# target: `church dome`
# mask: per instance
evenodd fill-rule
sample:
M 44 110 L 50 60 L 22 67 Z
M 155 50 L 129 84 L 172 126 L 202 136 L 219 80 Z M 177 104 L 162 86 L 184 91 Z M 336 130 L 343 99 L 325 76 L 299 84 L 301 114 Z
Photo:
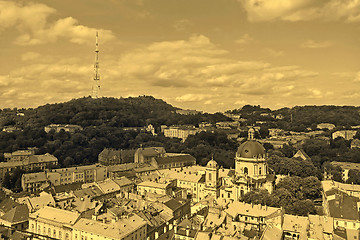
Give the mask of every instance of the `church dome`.
M 212 160 L 209 161 L 206 166 L 209 168 L 217 168 L 218 165 L 216 161 L 212 159 Z
M 236 155 L 237 157 L 246 158 L 265 158 L 265 154 L 266 154 L 264 147 L 258 142 L 254 140 L 249 140 L 251 141 L 247 141 L 241 144 L 238 149 Z

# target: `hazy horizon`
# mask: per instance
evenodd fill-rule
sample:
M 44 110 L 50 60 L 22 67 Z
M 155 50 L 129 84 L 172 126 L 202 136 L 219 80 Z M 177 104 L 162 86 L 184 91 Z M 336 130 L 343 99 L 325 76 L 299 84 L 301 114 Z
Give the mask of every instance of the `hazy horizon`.
M 64 102 L 91 94 L 95 53 L 95 32 L 99 31 L 100 86 L 100 97 L 121 97 L 150 95 L 163 100 L 176 107 L 209 112 L 221 112 L 241 107 L 247 104 L 267 107 L 273 110 L 285 107 L 316 105 L 359 106 L 360 60 L 360 0 L 324 0 L 320 1 L 302 0 L 289 1 L 285 0 L 196 0 L 192 1 L 146 0 L 68 0 L 6 1 L 0 0 L 0 31 L 2 35 L 0 61 L 0 108 L 28 108 L 53 103 Z

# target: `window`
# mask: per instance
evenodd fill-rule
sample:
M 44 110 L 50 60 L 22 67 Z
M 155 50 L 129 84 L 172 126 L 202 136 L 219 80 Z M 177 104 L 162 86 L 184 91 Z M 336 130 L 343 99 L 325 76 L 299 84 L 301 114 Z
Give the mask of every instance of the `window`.
M 51 236 L 51 230 L 52 229 L 48 228 L 48 235 Z
M 210 181 L 212 180 L 212 176 L 210 172 L 208 175 L 209 182 Z
M 54 228 L 53 235 L 55 238 L 56 236 L 56 230 Z
M 62 237 L 62 233 L 63 232 L 59 231 L 59 236 L 60 240 Z
M 246 166 L 244 169 L 244 174 L 248 174 L 248 168 Z
M 263 174 L 262 173 L 262 170 L 260 166 L 259 168 L 259 175 Z

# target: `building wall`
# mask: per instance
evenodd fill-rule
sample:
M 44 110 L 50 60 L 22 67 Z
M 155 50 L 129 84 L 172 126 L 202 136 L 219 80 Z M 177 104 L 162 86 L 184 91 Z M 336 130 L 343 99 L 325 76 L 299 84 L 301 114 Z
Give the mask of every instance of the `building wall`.
M 57 239 L 72 240 L 72 229 L 69 227 L 63 226 L 62 224 L 54 222 L 51 222 L 47 220 L 36 218 L 38 219 L 34 219 L 30 218 L 29 221 L 29 227 L 28 231 L 34 233 L 47 236 L 52 237 Z
M 249 160 L 241 158 L 237 158 L 235 162 L 236 174 L 240 176 L 244 176 L 246 175 L 250 177 L 266 177 L 267 173 L 267 167 L 266 160 L 264 159 L 260 159 L 256 161 L 252 160 Z
M 91 240 L 107 240 L 114 239 L 100 234 L 95 234 L 87 231 L 83 231 L 79 229 L 74 229 L 72 233 L 72 239 L 75 240 L 86 240 L 84 239 Z M 142 240 L 146 240 L 147 236 L 146 225 L 144 225 L 139 228 L 128 234 L 127 236 L 121 237 L 120 236 L 115 239 L 122 240 L 135 240 L 133 239 Z M 111 227 L 110 225 L 109 228 Z
M 138 185 L 137 188 L 137 190 L 140 195 L 144 195 L 149 192 L 150 193 L 154 193 L 162 195 L 171 195 L 171 188 L 169 186 L 165 188 L 154 187 L 150 186 L 142 186 Z

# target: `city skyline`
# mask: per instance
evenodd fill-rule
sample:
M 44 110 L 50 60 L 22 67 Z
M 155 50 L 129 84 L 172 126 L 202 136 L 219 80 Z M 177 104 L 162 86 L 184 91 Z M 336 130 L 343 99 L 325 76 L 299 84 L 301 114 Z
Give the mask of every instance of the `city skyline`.
M 187 108 L 210 112 L 239 108 L 246 104 L 259 105 L 273 109 L 298 105 L 358 105 L 360 76 L 359 58 L 360 54 L 360 0 L 324 0 L 315 2 L 310 0 L 267 0 L 204 0 L 188 1 L 115 0 L 45 1 L 0 1 L 1 62 L 0 77 L 0 108 L 35 107 L 49 103 L 63 102 L 72 99 L 91 95 L 93 81 L 95 54 L 95 33 L 99 31 L 100 97 L 121 97 L 149 95 L 162 99 L 176 107 Z

